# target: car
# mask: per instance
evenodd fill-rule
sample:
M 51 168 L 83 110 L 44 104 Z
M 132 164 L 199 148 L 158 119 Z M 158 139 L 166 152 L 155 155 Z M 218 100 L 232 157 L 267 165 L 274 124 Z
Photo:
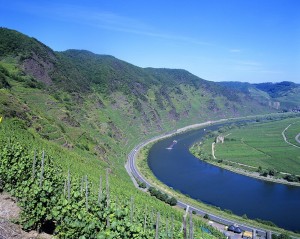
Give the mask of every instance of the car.
M 228 226 L 228 229 L 226 230 L 231 231 L 235 233 L 238 233 L 239 234 L 243 232 L 241 228 L 237 225 L 232 225 Z

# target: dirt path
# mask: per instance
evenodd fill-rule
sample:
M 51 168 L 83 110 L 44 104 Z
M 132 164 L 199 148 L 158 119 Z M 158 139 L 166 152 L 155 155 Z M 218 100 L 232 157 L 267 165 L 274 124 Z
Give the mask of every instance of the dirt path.
M 0 196 L 0 239 L 49 239 L 53 238 L 50 235 L 42 233 L 43 234 L 37 233 L 39 232 L 33 231 L 27 232 L 23 231 L 20 225 L 14 224 L 11 221 L 19 218 L 19 215 L 21 211 L 19 207 L 17 205 L 16 200 L 6 193 L 1 193 Z
M 296 134 L 295 140 L 300 144 L 300 132 L 297 136 Z
M 293 144 L 288 141 L 285 135 L 285 131 L 293 124 L 288 125 L 282 132 L 282 135 L 285 142 L 290 145 L 294 147 L 300 148 L 299 146 Z M 295 138 L 298 143 L 300 143 L 300 141 L 298 141 L 299 139 L 300 133 L 295 137 L 297 138 Z
M 213 142 L 212 145 L 212 155 L 214 159 L 216 159 L 215 154 L 215 142 Z

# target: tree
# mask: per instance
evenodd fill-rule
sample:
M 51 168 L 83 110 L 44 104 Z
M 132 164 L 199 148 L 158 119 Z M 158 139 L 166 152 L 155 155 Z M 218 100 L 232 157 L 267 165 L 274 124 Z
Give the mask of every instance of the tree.
M 275 169 L 270 169 L 269 172 L 270 177 L 271 176 L 275 176 L 277 172 L 276 171 Z
M 168 201 L 168 203 L 172 206 L 173 206 L 177 205 L 177 200 L 173 197 L 171 197 Z

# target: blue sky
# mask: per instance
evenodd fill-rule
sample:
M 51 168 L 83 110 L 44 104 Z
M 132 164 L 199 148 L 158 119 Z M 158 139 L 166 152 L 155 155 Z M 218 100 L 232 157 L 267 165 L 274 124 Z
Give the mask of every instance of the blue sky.
M 134 0 L 87 0 L 83 1 L 73 0 L 54 0 L 50 1 L 40 0 L 0 0 L 0 26 L 17 30 L 25 34 L 38 39 L 56 51 L 61 51 L 69 49 L 84 49 L 99 54 L 108 54 L 138 66 L 145 67 L 174 68 L 185 69 L 198 76 L 207 80 L 214 81 L 271 82 L 288 81 L 300 82 L 300 1 L 296 0 L 191 0 L 187 1 L 155 0 L 150 1 Z

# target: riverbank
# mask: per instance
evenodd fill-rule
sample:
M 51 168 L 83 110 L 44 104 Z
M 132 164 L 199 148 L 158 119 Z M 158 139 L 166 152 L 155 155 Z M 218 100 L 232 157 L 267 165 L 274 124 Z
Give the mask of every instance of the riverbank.
M 211 160 L 205 160 L 205 162 L 223 169 L 229 170 L 229 171 L 243 175 L 249 177 L 265 181 L 282 184 L 287 185 L 295 186 L 300 187 L 300 183 L 294 182 L 289 182 L 283 179 L 270 177 L 269 175 L 265 177 L 260 175 L 260 173 L 258 172 L 247 171 L 243 169 L 239 168 L 235 168 L 228 165 L 225 165 L 221 163 L 215 162 L 214 162 Z M 194 154 L 192 154 L 200 160 L 203 160 Z
M 216 215 L 220 216 L 224 218 L 230 218 L 230 220 L 237 222 L 240 224 L 249 224 L 253 227 L 257 227 L 264 228 L 264 230 L 271 230 L 280 233 L 288 232 L 279 228 L 270 227 L 265 225 L 266 224 L 261 224 L 255 221 L 240 217 L 222 210 L 219 208 L 211 206 L 190 198 L 184 195 L 179 192 L 174 190 L 161 182 L 156 178 L 150 169 L 147 163 L 148 153 L 152 145 L 144 142 L 142 147 L 138 151 L 138 156 L 137 165 L 140 172 L 143 177 L 147 179 L 147 180 L 151 185 L 168 194 L 174 196 L 178 199 L 185 202 L 190 204 L 197 208 L 200 208 Z M 154 141 L 173 136 L 179 132 L 179 130 L 171 134 L 165 135 L 158 137 L 154 140 L 149 140 L 149 143 Z M 198 123 L 196 128 L 200 128 L 199 125 L 201 125 L 203 129 L 208 125 L 212 125 L 212 121 L 199 124 Z M 196 129 L 191 126 L 184 128 L 188 130 L 191 129 Z M 219 122 L 222 123 L 226 123 L 226 119 Z M 296 233 L 294 236 L 298 236 Z M 294 234 L 289 232 L 288 233 Z
M 189 150 L 195 157 L 207 163 L 229 171 L 249 177 L 265 181 L 282 184 L 300 187 L 298 164 L 299 160 L 299 151 L 298 147 L 288 142 L 286 137 L 285 132 L 297 118 L 288 118 L 267 122 L 257 123 L 244 126 L 225 126 L 209 134 L 209 138 L 206 137 L 204 141 L 194 143 Z M 224 141 L 218 140 L 220 136 Z M 231 134 L 224 136 L 226 132 Z M 282 131 L 283 126 L 285 129 Z M 228 135 L 232 136 L 227 138 Z

